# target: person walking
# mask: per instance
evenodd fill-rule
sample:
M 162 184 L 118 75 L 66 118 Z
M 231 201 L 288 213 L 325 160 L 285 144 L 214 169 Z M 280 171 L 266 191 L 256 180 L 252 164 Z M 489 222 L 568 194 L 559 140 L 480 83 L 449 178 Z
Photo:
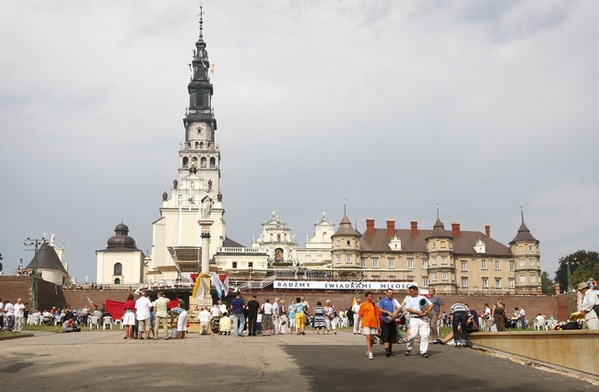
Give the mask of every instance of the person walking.
M 378 330 L 380 326 L 380 313 L 377 307 L 373 301 L 373 293 L 370 291 L 366 291 L 365 296 L 366 300 L 361 304 L 358 313 L 358 322 L 361 322 L 362 328 L 362 333 L 365 337 L 367 350 L 366 355 L 369 360 L 373 360 L 372 345 L 373 347 L 374 336 L 378 334 Z
M 408 288 L 408 295 L 406 302 L 406 312 L 408 313 L 409 323 L 409 332 L 407 346 L 404 355 L 409 356 L 414 346 L 415 336 L 420 335 L 420 356 L 423 358 L 428 358 L 428 340 L 429 330 L 427 313 L 432 309 L 433 305 L 427 298 L 419 294 L 418 287 L 413 285 Z
M 353 304 L 351 309 L 353 313 L 353 334 L 356 334 L 360 332 L 361 326 L 359 323 L 359 314 L 358 314 L 360 307 L 361 303 L 361 299 L 359 298 L 355 300 L 355 304 Z
M 384 344 L 386 357 L 394 356 L 393 349 L 393 344 L 397 343 L 397 328 L 396 319 L 401 308 L 399 302 L 393 298 L 393 289 L 387 289 L 385 293 L 385 298 L 383 298 L 379 301 L 378 306 L 381 316 L 380 324 L 381 326 L 381 337 Z

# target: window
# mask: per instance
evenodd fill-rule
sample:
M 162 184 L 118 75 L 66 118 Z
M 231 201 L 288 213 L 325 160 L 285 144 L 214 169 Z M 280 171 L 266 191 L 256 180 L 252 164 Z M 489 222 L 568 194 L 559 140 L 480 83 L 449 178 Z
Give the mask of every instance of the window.
M 337 256 L 336 262 L 337 264 L 341 264 L 341 256 Z
M 514 271 L 515 267 L 515 264 L 512 260 L 510 263 L 510 268 L 509 266 L 510 271 Z
M 237 269 L 237 264 L 239 263 L 235 262 L 232 262 L 232 267 L 233 269 Z
M 501 288 L 502 284 L 501 278 L 495 278 L 495 285 L 497 289 Z
M 413 259 L 408 259 L 407 262 L 407 267 L 408 269 L 412 269 L 414 268 L 413 265 Z
M 520 275 L 520 283 L 526 283 L 526 276 L 524 275 Z
M 115 263 L 113 270 L 113 275 L 121 276 L 122 274 L 122 264 L 120 263 Z
M 522 266 L 524 266 L 525 265 L 525 261 L 522 259 L 519 260 L 519 265 Z
M 248 268 L 253 268 L 253 262 L 248 262 Z
M 443 281 L 447 281 L 448 279 L 448 274 L 445 272 L 443 272 L 442 275 L 442 279 Z
M 467 288 L 468 286 L 468 278 L 462 278 L 461 280 L 462 284 L 462 288 Z
M 437 281 L 437 273 L 433 273 L 432 276 L 432 281 L 435 282 Z
M 532 245 L 529 245 L 528 249 L 530 253 L 531 252 L 534 250 Z
M 121 282 L 120 278 L 116 278 L 114 281 L 114 284 L 120 284 Z
M 486 270 L 487 268 L 487 262 L 486 260 L 482 260 L 481 263 L 481 269 Z
M 360 264 L 361 268 L 365 268 L 366 267 L 366 263 L 365 259 L 361 259 Z
M 350 255 L 349 254 L 346 258 L 346 262 L 347 264 L 351 264 L 352 262 L 352 256 Z
M 529 262 L 529 266 L 535 266 L 535 261 L 534 259 L 530 259 Z
M 431 247 L 432 249 L 436 249 L 436 242 L 434 241 L 432 242 L 431 243 Z
M 501 261 L 497 260 L 495 262 L 495 270 L 499 270 L 501 269 L 500 262 Z
M 536 281 L 536 275 L 531 275 L 530 277 L 530 281 L 531 283 L 535 283 Z
M 489 288 L 489 283 L 488 278 L 484 277 L 486 278 L 482 278 L 482 287 L 485 288 Z
M 437 265 L 437 262 L 436 257 L 434 257 L 430 260 L 432 260 L 432 265 Z
M 339 247 L 341 243 L 341 241 L 339 240 L 337 240 L 336 245 Z
M 429 281 L 428 277 L 424 277 L 423 276 L 422 281 L 424 287 L 428 287 L 429 285 Z
M 463 271 L 467 271 L 467 263 L 466 261 L 462 261 L 461 264 L 461 270 Z
M 378 268 L 378 259 L 373 259 L 372 262 L 372 268 Z
M 446 265 L 447 264 L 447 260 L 446 257 L 442 257 L 441 262 L 442 265 Z
M 347 240 L 346 243 L 347 246 L 351 246 L 351 241 L 349 240 Z
M 394 259 L 389 259 L 388 262 L 388 267 L 389 269 L 393 269 L 395 268 L 394 265 Z
M 422 262 L 422 267 L 424 268 L 428 268 L 428 261 L 427 259 L 423 259 Z
M 515 288 L 515 279 L 509 279 L 509 288 L 513 288 L 511 289 Z

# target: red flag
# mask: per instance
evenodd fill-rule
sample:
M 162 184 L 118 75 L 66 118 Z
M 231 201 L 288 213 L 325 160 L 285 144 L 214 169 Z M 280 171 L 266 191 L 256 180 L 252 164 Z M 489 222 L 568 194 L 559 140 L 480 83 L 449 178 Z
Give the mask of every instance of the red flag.
M 88 297 L 87 296 L 88 303 L 89 301 L 90 306 L 94 307 L 96 309 L 99 307 Z

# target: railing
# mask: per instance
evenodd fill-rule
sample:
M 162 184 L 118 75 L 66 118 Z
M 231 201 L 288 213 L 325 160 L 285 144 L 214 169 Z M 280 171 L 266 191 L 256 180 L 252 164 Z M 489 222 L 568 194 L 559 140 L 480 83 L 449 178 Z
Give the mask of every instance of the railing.
M 258 249 L 257 249 L 242 247 L 219 247 L 217 251 L 219 253 L 262 253 L 264 252 Z

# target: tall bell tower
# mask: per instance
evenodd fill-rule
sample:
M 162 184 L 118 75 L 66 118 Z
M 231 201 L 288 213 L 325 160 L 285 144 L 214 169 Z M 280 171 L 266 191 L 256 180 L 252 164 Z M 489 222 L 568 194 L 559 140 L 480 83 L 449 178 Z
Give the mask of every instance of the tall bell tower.
M 145 277 L 146 283 L 163 280 L 172 280 L 182 275 L 199 272 L 201 261 L 201 235 L 198 223 L 200 217 L 214 221 L 210 228 L 209 258 L 212 258 L 218 247 L 222 246 L 225 236 L 224 211 L 220 189 L 220 152 L 215 139 L 217 124 L 211 103 L 213 87 L 210 81 L 210 63 L 203 35 L 203 12 L 200 10 L 199 37 L 195 44 L 191 66 L 191 79 L 188 85 L 189 104 L 183 120 L 184 130 L 184 140 L 179 146 L 178 177 L 174 180 L 170 195 L 164 191 L 162 198 L 161 216 L 153 225 L 153 240 L 151 260 Z

